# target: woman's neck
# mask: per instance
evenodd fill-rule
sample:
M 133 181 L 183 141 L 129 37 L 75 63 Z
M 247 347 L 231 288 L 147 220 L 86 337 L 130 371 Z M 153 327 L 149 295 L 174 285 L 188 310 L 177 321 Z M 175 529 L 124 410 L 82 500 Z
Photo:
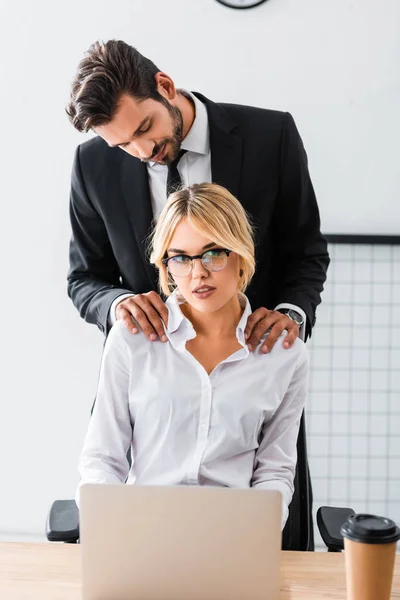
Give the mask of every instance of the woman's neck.
M 191 322 L 198 336 L 209 339 L 218 339 L 236 337 L 236 329 L 242 315 L 243 310 L 236 294 L 230 301 L 218 310 L 211 313 L 202 312 L 197 310 L 188 303 L 184 303 L 180 305 L 181 311 Z

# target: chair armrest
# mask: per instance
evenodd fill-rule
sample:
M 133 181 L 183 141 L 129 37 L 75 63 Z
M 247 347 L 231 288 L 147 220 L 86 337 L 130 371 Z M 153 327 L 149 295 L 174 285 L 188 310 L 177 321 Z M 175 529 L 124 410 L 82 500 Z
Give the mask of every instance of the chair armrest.
M 76 543 L 79 538 L 79 511 L 77 506 L 75 500 L 56 500 L 53 504 L 48 515 L 46 525 L 46 536 L 49 541 L 65 542 L 70 543 Z
M 328 548 L 328 551 L 340 551 L 344 549 L 344 545 L 343 538 L 340 532 L 341 527 L 345 522 L 349 516 L 355 514 L 353 509 L 349 508 L 343 508 L 322 506 L 317 510 L 317 522 L 319 530 L 324 542 Z

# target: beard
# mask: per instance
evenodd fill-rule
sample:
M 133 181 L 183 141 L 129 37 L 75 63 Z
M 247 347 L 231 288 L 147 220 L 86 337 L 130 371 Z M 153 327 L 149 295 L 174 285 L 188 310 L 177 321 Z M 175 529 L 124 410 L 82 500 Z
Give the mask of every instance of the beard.
M 153 159 L 160 151 L 165 144 L 169 145 L 168 152 L 159 163 L 168 165 L 173 162 L 178 155 L 181 147 L 183 135 L 183 119 L 181 111 L 176 107 L 172 105 L 167 101 L 163 99 L 163 103 L 166 107 L 169 113 L 171 120 L 172 136 L 164 139 L 161 143 L 156 145 L 153 150 L 152 157 L 148 160 L 152 161 Z

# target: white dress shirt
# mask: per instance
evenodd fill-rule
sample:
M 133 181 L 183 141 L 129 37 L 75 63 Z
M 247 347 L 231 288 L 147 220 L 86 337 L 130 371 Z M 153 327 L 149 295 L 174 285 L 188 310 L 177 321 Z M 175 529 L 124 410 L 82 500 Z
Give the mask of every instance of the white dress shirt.
M 193 326 L 180 310 L 178 297 L 174 295 L 167 299 L 169 318 L 165 330 L 170 344 L 151 343 L 142 332 L 134 336 L 119 320 L 111 329 L 104 348 L 96 401 L 81 455 L 79 467 L 82 483 L 123 483 L 143 485 L 210 485 L 243 488 L 255 487 L 281 491 L 283 499 L 283 526 L 286 521 L 292 494 L 297 455 L 296 446 L 300 419 L 305 402 L 308 374 L 308 355 L 304 344 L 299 338 L 288 351 L 278 342 L 267 356 L 258 350 L 250 353 L 245 345 L 244 330 L 251 308 L 246 296 L 239 295 L 243 313 L 235 333 L 242 348 L 217 365 L 210 375 L 186 348 L 186 342 L 196 336 Z M 131 446 L 133 462 L 130 471 L 126 455 Z M 75 499 L 79 505 L 79 487 Z
M 181 148 L 187 150 L 180 160 L 177 166 L 183 186 L 188 186 L 195 183 L 212 182 L 210 141 L 208 115 L 205 105 L 195 96 L 186 90 L 185 94 L 189 95 L 195 104 L 195 118 L 191 128 L 181 144 Z M 153 216 L 156 220 L 166 202 L 166 192 L 168 167 L 155 162 L 149 162 L 147 167 Z M 303 316 L 304 323 L 300 331 L 300 336 L 304 341 L 306 315 L 300 307 L 289 303 L 281 303 L 276 308 L 293 309 Z M 110 308 L 109 317 L 109 322 L 112 326 L 116 320 L 115 310 L 118 303 L 135 294 L 123 294 L 114 300 Z

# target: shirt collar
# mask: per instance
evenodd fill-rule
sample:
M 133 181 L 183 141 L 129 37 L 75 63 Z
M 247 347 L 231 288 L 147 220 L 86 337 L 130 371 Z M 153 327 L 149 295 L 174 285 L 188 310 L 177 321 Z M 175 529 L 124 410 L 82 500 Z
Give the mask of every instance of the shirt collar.
M 175 292 L 167 299 L 166 304 L 168 311 L 168 327 L 164 326 L 166 334 L 169 340 L 174 347 L 184 346 L 187 341 L 196 337 L 196 333 L 190 321 L 185 317 L 180 308 L 180 305 L 185 302 L 181 295 Z M 252 312 L 251 306 L 247 297 L 239 291 L 238 296 L 239 302 L 243 312 L 236 329 L 236 337 L 241 345 L 245 347 L 246 341 L 244 337 L 244 333 L 248 318 Z
M 207 155 L 210 151 L 209 126 L 207 110 L 204 104 L 195 96 L 190 92 L 183 90 L 186 96 L 189 96 L 195 105 L 195 118 L 191 127 L 188 133 L 182 142 L 181 149 L 203 155 Z M 148 162 L 150 167 L 165 166 L 153 161 Z

